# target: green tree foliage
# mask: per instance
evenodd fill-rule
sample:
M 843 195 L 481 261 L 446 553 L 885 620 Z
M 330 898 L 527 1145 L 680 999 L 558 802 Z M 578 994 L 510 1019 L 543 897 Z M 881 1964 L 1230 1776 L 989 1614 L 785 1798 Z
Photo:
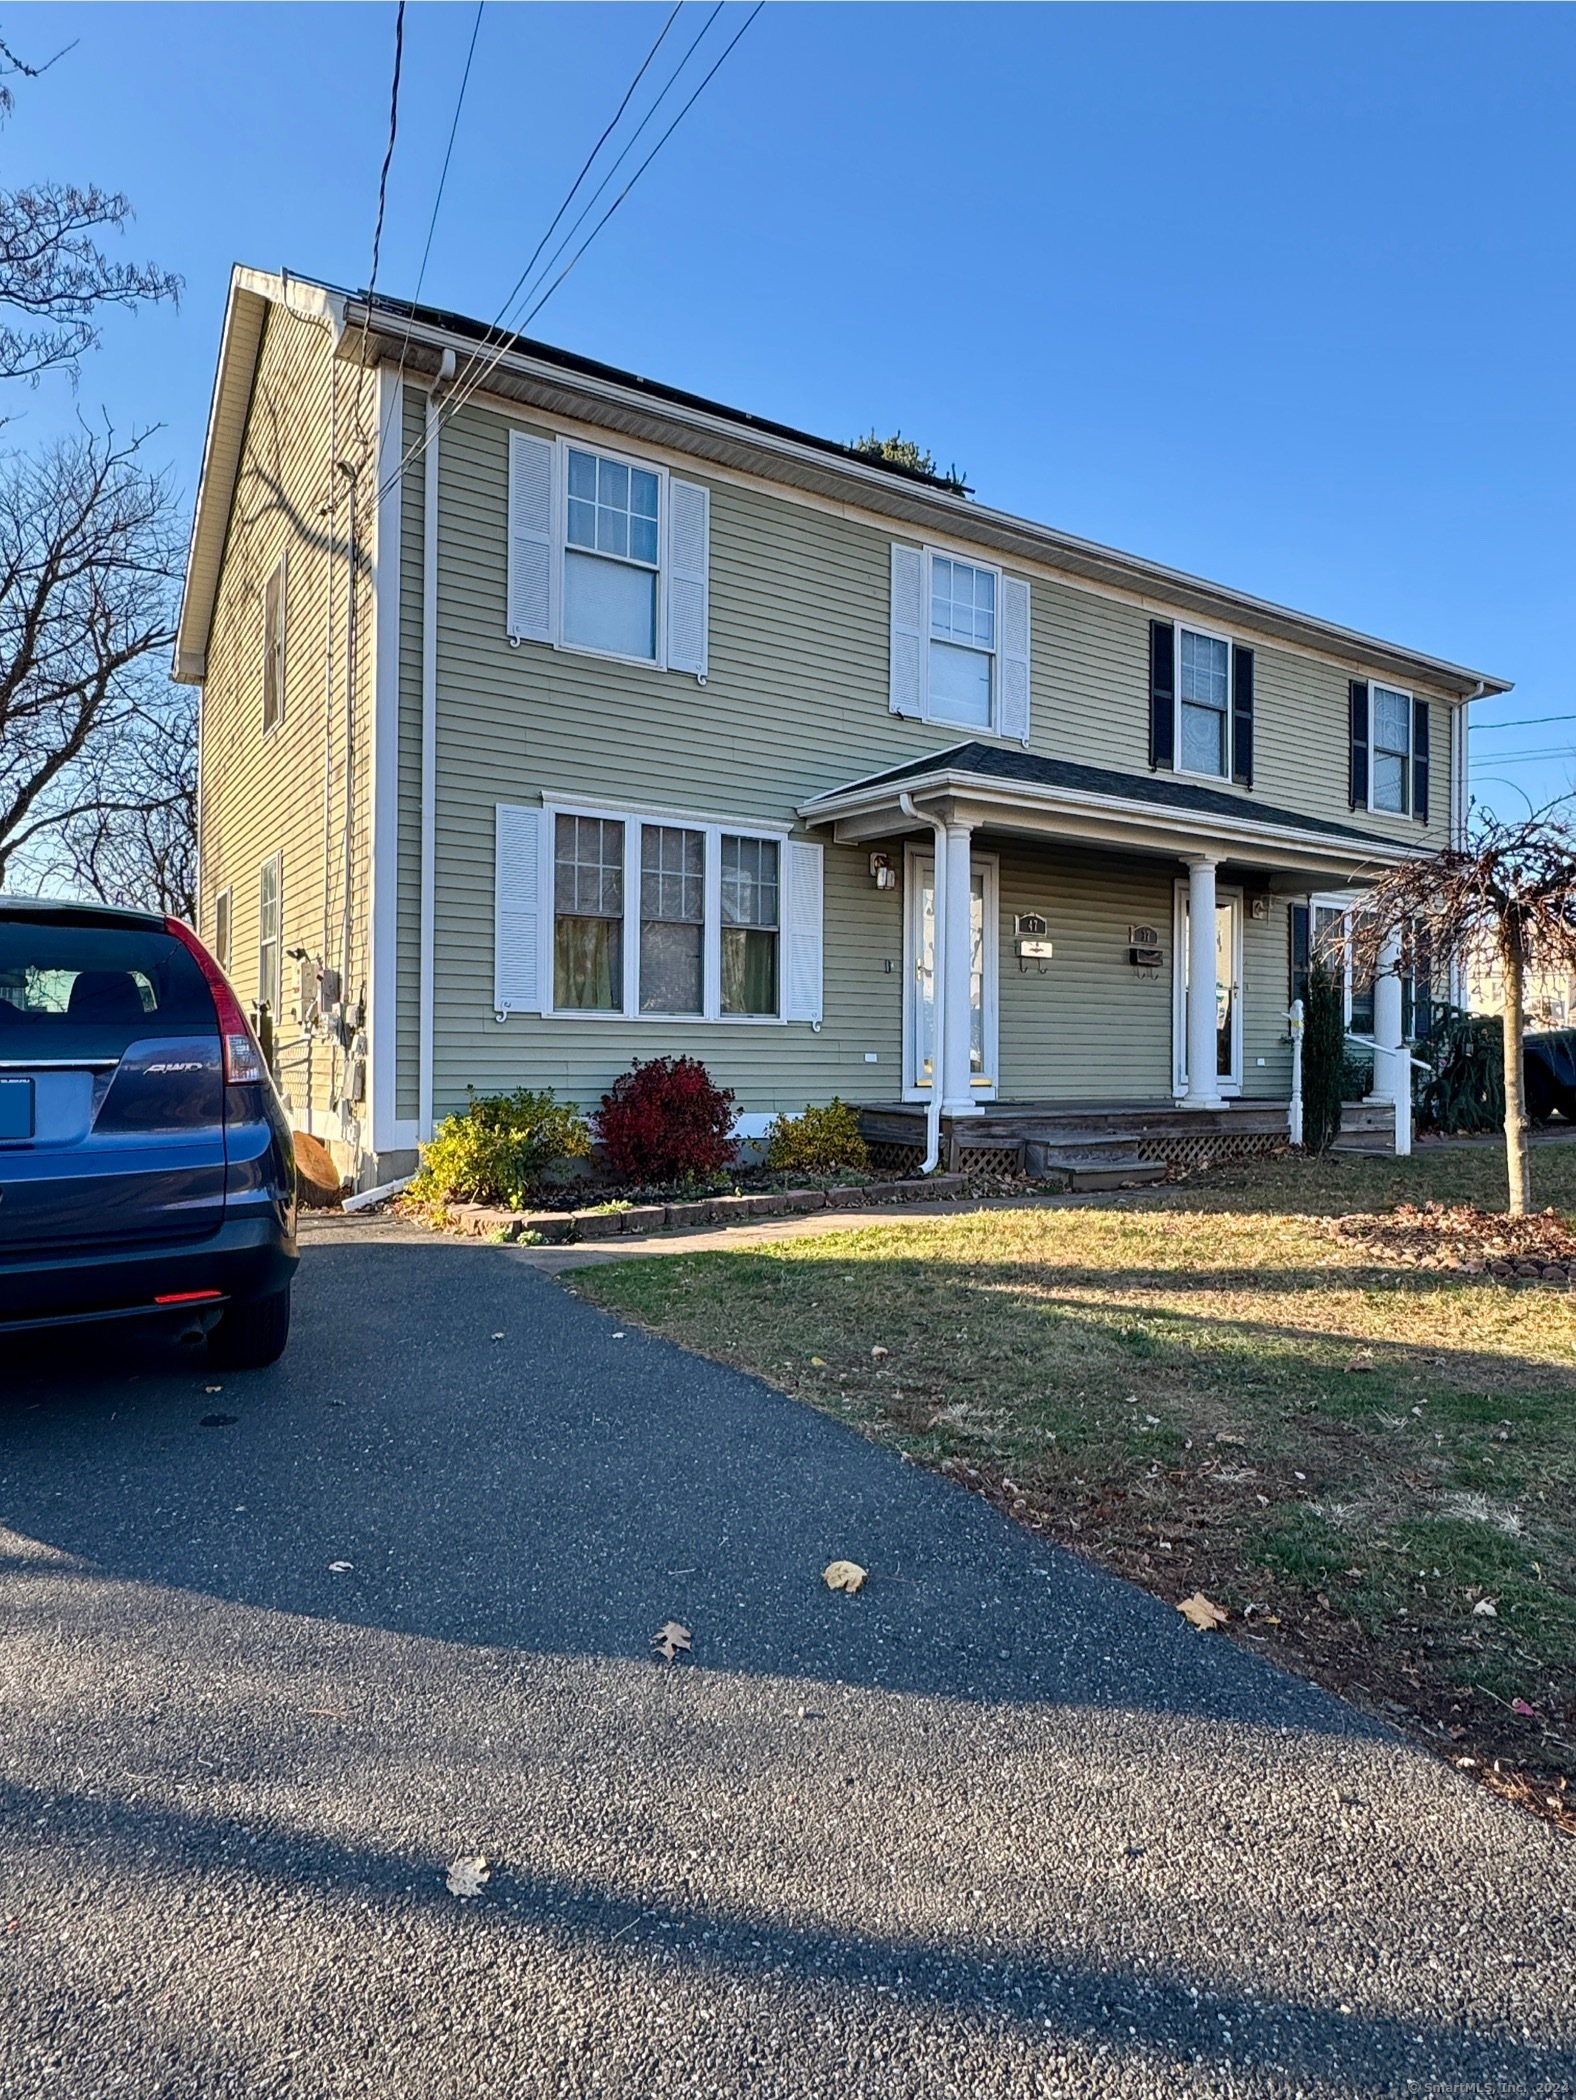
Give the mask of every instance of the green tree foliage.
M 1310 963 L 1304 1002 L 1303 1075 L 1303 1125 L 1305 1150 L 1319 1154 L 1329 1149 L 1340 1131 L 1344 1050 L 1344 1001 L 1341 985 L 1321 957 Z
M 1418 1101 L 1419 1119 L 1424 1127 L 1446 1134 L 1483 1133 L 1503 1126 L 1505 1111 L 1504 1029 L 1499 1016 L 1474 1015 L 1452 1006 L 1442 1005 L 1416 1050 L 1431 1069 L 1421 1088 Z

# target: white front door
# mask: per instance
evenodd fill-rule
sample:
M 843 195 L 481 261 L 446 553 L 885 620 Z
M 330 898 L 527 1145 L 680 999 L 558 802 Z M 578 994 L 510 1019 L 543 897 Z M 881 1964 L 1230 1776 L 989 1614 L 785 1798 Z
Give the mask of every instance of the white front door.
M 929 1098 L 933 1070 L 936 901 L 933 856 L 911 851 L 905 861 L 904 1098 L 921 1100 Z M 996 1098 L 997 992 L 997 865 L 993 858 L 971 854 L 971 980 L 970 1085 L 976 1100 Z
M 1242 1081 L 1242 895 L 1236 891 L 1219 891 L 1216 904 L 1216 1017 L 1217 1073 L 1222 1095 L 1240 1094 Z M 1188 1086 L 1186 1004 L 1189 968 L 1189 912 L 1187 883 L 1177 884 L 1173 952 L 1174 1008 L 1173 1031 L 1174 1092 L 1180 1097 Z

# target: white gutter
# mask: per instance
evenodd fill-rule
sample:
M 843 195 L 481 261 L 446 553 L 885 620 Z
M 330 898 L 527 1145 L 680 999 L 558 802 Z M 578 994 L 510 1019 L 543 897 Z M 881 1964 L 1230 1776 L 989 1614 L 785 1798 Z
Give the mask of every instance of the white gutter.
M 926 1108 L 927 1148 L 920 1172 L 928 1177 L 939 1167 L 943 1074 L 945 955 L 945 916 L 942 906 L 945 888 L 947 841 L 944 819 L 917 810 L 910 794 L 904 791 L 898 798 L 901 811 L 913 823 L 930 825 L 934 840 L 933 895 L 935 900 L 934 921 L 932 989 L 931 1093 Z M 918 1053 L 918 1029 L 914 1029 L 916 1060 Z

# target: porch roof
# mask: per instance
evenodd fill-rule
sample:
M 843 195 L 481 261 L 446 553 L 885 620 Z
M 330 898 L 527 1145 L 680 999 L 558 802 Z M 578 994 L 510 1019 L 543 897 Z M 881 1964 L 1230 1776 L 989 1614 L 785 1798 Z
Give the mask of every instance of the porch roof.
M 1344 879 L 1371 877 L 1425 850 L 1326 819 L 1300 814 L 1169 775 L 1137 775 L 970 741 L 815 796 L 800 806 L 799 815 L 810 825 L 830 824 L 838 842 L 856 842 L 913 829 L 899 799 L 906 794 L 934 806 L 941 797 L 958 821 L 1186 858 L 1201 855 Z

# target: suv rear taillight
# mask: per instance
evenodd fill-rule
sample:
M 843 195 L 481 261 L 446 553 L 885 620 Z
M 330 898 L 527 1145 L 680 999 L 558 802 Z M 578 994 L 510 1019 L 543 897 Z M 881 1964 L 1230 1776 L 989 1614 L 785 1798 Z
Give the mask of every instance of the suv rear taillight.
M 223 1047 L 224 1078 L 227 1084 L 260 1083 L 268 1076 L 259 1044 L 224 973 L 191 928 L 177 918 L 168 915 L 165 921 L 166 931 L 192 954 L 204 977 L 215 1004 Z

